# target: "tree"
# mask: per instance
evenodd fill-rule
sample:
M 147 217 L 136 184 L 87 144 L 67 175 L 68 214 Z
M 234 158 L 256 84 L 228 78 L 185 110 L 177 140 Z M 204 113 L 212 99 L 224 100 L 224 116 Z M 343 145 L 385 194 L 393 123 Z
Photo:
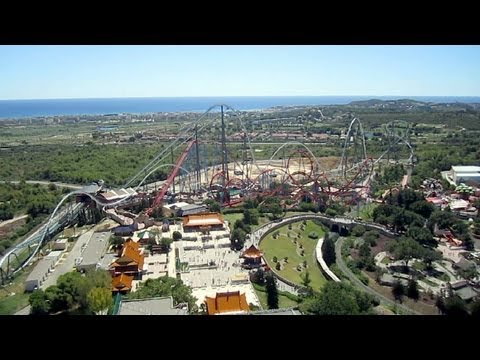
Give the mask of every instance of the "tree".
M 278 219 L 282 215 L 283 211 L 282 207 L 278 204 L 275 204 L 271 206 L 270 210 L 272 214 L 273 218 L 274 219 Z
M 210 211 L 215 212 L 219 212 L 221 211 L 221 207 L 220 203 L 216 202 L 217 201 L 210 199 L 208 199 L 203 202 L 208 206 L 208 207 Z
M 157 279 L 149 279 L 139 284 L 139 288 L 134 292 L 128 295 L 128 299 L 141 299 L 155 297 L 173 296 L 175 306 L 181 303 L 187 303 L 190 312 L 196 312 L 196 298 L 192 296 L 192 289 L 180 280 L 175 278 L 165 276 Z
M 404 294 L 405 296 L 405 288 L 403 284 L 399 281 L 398 280 L 394 282 L 392 288 L 392 293 L 396 301 L 399 301 L 401 304 Z
M 328 266 L 329 266 L 335 263 L 336 259 L 335 252 L 335 247 L 333 242 L 330 237 L 330 236 L 325 235 L 324 241 L 322 245 L 322 254 L 323 258 L 327 265 Z
M 252 282 L 259 284 L 263 284 L 265 281 L 265 273 L 262 267 L 259 267 L 252 275 L 251 280 L 252 278 Z
M 124 243 L 124 239 L 120 236 L 115 235 L 111 237 L 110 241 L 114 248 L 117 249 L 121 248 L 122 247 Z
M 258 215 L 256 211 L 248 209 L 245 209 L 243 212 L 243 221 L 245 224 L 258 225 Z
M 366 230 L 364 226 L 362 225 L 355 225 L 352 230 L 352 235 L 358 237 L 362 236 L 365 232 Z
M 162 238 L 160 242 L 160 245 L 162 245 L 165 252 L 171 251 L 170 250 L 171 243 L 174 241 L 170 238 Z
M 432 233 L 427 229 L 422 227 L 414 226 L 410 226 L 406 233 L 406 237 L 410 237 L 419 243 L 422 244 L 434 246 L 437 244 L 433 237 Z
M 360 257 L 365 258 L 371 255 L 371 250 L 369 244 L 366 242 L 365 242 L 360 246 L 359 251 L 359 253 Z
M 174 231 L 172 235 L 173 236 L 173 240 L 176 241 L 180 240 L 181 238 L 182 240 L 182 234 L 178 231 Z
M 247 198 L 244 202 L 243 206 L 244 206 L 245 209 L 255 209 L 258 205 L 258 204 L 255 199 L 249 198 Z
M 44 291 L 40 289 L 39 290 L 35 290 L 30 296 L 29 298 L 29 302 L 31 306 L 30 314 L 35 315 L 47 315 L 49 311 L 49 305 L 47 301 L 47 297 Z
M 419 297 L 419 292 L 417 283 L 418 282 L 413 279 L 410 279 L 408 283 L 407 290 L 406 292 L 408 297 L 414 299 L 412 300 L 418 301 Z
M 460 269 L 458 272 L 459 275 L 463 278 L 467 280 L 469 280 L 475 278 L 477 275 L 477 273 L 475 265 L 472 264 L 472 265 L 464 269 Z
M 472 304 L 471 307 L 471 315 L 475 317 L 480 317 L 480 300 L 478 300 Z
M 100 287 L 96 287 L 91 289 L 87 296 L 87 302 L 89 310 L 98 315 L 107 313 L 109 308 L 111 308 L 113 304 L 112 294 L 110 289 Z
M 265 276 L 266 283 L 267 297 L 267 304 L 269 309 L 278 309 L 278 291 L 276 285 L 275 280 L 272 274 L 270 273 Z
M 79 278 L 76 283 L 77 300 L 83 309 L 88 309 L 88 304 L 87 297 L 89 292 L 94 288 L 103 288 L 107 289 L 111 292 L 111 284 L 112 278 L 108 271 L 101 269 L 97 269 L 95 270 L 91 270 L 86 273 L 84 277 Z
M 246 233 L 243 229 L 239 228 L 237 228 L 232 232 L 231 239 L 231 244 L 233 248 L 233 249 L 238 250 L 242 249 L 244 245 L 246 237 Z
M 310 298 L 305 299 L 300 305 L 300 310 L 304 313 L 318 315 L 356 315 L 370 311 L 371 306 L 365 306 L 364 299 L 357 295 L 357 291 L 350 286 L 343 283 L 331 282 L 327 282 L 323 288 L 321 293 Z M 359 302 L 361 302 L 362 310 L 360 309 Z
M 68 310 L 73 306 L 74 302 L 72 295 L 60 289 L 57 285 L 53 285 L 46 289 L 45 294 L 50 305 L 50 312 L 55 313 L 62 311 Z
M 405 262 L 405 266 L 408 267 L 408 263 L 411 259 L 416 258 L 421 258 L 424 252 L 423 247 L 417 242 L 411 238 L 404 238 L 404 237 L 391 244 L 390 249 L 394 255 L 397 260 L 402 260 Z
M 435 209 L 434 205 L 424 200 L 420 200 L 411 204 L 409 209 L 427 219 L 428 219 Z
M 300 277 L 302 277 L 302 283 L 305 287 L 309 287 L 311 282 L 311 280 L 310 276 L 309 271 L 306 271 L 304 275 Z
M 468 315 L 467 308 L 465 301 L 456 295 L 452 296 L 451 296 L 444 300 L 444 312 L 446 315 L 453 316 L 466 316 Z
M 425 249 L 423 255 L 423 259 L 426 264 L 427 268 L 430 269 L 432 268 L 432 263 L 435 261 L 441 260 L 443 258 L 442 257 L 441 253 L 431 249 Z
M 375 246 L 376 244 L 376 240 L 377 240 L 379 236 L 379 232 L 376 230 L 372 230 L 364 233 L 363 239 L 371 246 Z

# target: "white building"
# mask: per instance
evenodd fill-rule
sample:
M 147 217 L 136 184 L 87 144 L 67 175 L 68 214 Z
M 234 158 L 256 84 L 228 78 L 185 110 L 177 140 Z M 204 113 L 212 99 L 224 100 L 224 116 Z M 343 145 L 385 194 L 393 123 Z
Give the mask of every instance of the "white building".
M 457 185 L 461 183 L 474 182 L 480 183 L 480 166 L 452 166 L 452 176 L 453 180 Z
M 67 247 L 68 243 L 68 239 L 66 238 L 61 238 L 63 239 L 58 239 L 53 245 L 53 250 L 65 250 Z

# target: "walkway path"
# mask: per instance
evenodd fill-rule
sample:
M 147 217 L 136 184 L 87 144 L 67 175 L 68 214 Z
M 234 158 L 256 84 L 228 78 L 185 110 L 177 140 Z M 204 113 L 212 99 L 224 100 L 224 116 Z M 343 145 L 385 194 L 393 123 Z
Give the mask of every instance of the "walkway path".
M 377 292 L 371 288 L 363 284 L 352 272 L 346 265 L 342 258 L 341 251 L 345 238 L 340 237 L 335 244 L 336 262 L 338 267 L 349 279 L 356 287 L 378 298 L 382 304 L 386 305 L 395 306 L 400 309 L 406 314 L 411 315 L 420 315 L 418 312 L 414 311 L 403 305 L 395 302 L 389 299 L 383 295 Z
M 315 251 L 317 260 L 320 265 L 325 273 L 333 280 L 337 282 L 341 281 L 329 268 L 323 258 L 322 247 L 324 239 L 324 237 L 321 237 L 317 243 Z
M 3 221 L 0 221 L 0 227 L 4 226 L 6 225 L 17 221 L 28 217 L 28 215 L 20 215 L 22 216 L 15 217 L 15 218 Z
M 34 181 L 28 180 L 24 182 L 28 184 L 33 184 L 48 185 L 53 184 L 57 186 L 58 187 L 62 187 L 77 190 L 82 188 L 83 187 L 82 185 L 72 184 L 63 183 L 59 182 L 41 181 Z M 20 183 L 20 181 L 0 181 L 0 183 Z

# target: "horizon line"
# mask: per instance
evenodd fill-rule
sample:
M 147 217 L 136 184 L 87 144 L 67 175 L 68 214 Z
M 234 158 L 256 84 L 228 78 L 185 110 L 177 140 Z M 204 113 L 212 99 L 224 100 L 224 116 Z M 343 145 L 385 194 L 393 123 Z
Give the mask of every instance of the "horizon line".
M 178 98 L 176 99 L 189 98 L 263 98 L 295 98 L 318 97 L 368 97 L 372 99 L 379 97 L 392 97 L 404 99 L 408 99 L 410 97 L 429 97 L 434 98 L 438 97 L 463 98 L 469 97 L 474 98 L 480 98 L 480 95 L 210 95 L 206 96 L 130 96 L 108 97 L 82 97 L 60 98 L 20 98 L 0 99 L 0 101 L 32 101 L 55 100 L 100 100 L 123 99 L 171 99 Z

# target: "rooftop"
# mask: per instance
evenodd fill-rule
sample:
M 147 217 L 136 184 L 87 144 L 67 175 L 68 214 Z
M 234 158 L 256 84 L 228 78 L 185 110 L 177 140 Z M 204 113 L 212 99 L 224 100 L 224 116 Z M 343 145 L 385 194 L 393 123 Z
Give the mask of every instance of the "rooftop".
M 185 211 L 195 209 L 201 208 L 205 208 L 207 207 L 203 204 L 188 204 L 181 207 L 179 208 L 183 211 Z
M 63 252 L 62 250 L 53 250 L 52 252 L 51 250 L 49 254 L 45 256 L 45 258 L 50 259 L 58 259 L 56 258 L 60 257 Z
M 476 173 L 480 172 L 480 166 L 452 166 L 452 170 L 458 173 L 458 172 L 467 173 Z
M 203 213 L 205 214 L 200 214 L 188 215 L 183 218 L 183 226 L 185 227 L 200 226 L 223 225 L 224 221 L 222 215 L 218 213 Z
M 252 315 L 302 315 L 302 314 L 299 310 L 291 309 L 286 308 L 288 309 L 280 309 L 266 310 L 262 310 L 249 313 Z
M 122 291 L 130 291 L 132 287 L 133 276 L 131 276 L 127 275 L 123 273 L 119 275 L 112 278 L 112 290 L 113 292 Z
M 81 192 L 91 194 L 95 194 L 99 191 L 100 191 L 101 188 L 102 187 L 96 184 L 92 184 L 90 185 L 85 186 L 79 190 Z
M 130 300 L 122 301 L 119 310 L 118 315 L 187 315 L 187 308 L 177 308 L 179 309 L 173 307 L 173 301 L 172 297 L 164 297 L 162 298 L 153 298 L 137 300 Z
M 125 189 L 124 188 L 120 189 L 111 189 L 110 191 L 102 193 L 99 195 L 101 196 L 107 200 L 114 200 L 123 198 L 129 196 L 133 196 L 137 194 L 137 193 L 134 189 L 130 188 Z
M 205 301 L 207 306 L 207 311 L 209 315 L 221 314 L 230 313 L 234 313 L 249 312 L 249 306 L 246 300 L 245 293 L 240 294 L 240 290 L 235 292 L 231 292 L 217 293 L 215 298 L 210 297 L 206 297 Z
M 243 252 L 242 256 L 246 258 L 255 258 L 262 257 L 263 255 L 263 254 L 258 248 L 257 249 L 253 243 L 250 247 Z
M 473 287 L 467 286 L 454 291 L 462 300 L 470 300 L 478 296 L 480 294 L 472 288 Z
M 179 202 L 175 203 L 166 205 L 164 205 L 164 208 L 170 209 L 173 208 L 182 208 L 184 206 L 190 205 L 189 203 L 183 202 Z

